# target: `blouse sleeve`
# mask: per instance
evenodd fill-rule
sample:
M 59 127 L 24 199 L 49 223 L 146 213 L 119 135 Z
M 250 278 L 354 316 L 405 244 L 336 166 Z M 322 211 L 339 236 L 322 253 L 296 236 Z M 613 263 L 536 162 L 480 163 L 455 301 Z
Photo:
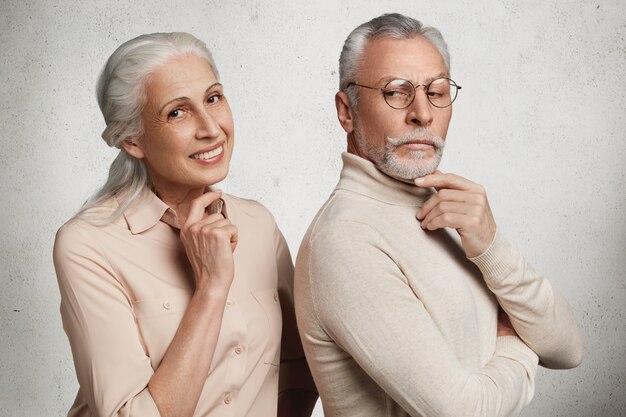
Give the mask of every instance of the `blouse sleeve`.
M 281 346 L 281 359 L 279 385 L 279 392 L 294 389 L 300 389 L 318 393 L 306 361 L 297 328 L 294 305 L 294 294 L 293 277 L 294 271 L 292 259 L 285 239 L 280 230 L 275 225 L 274 238 L 275 242 L 278 278 L 278 291 L 282 313 L 283 323 Z
M 96 416 L 155 417 L 161 416 L 147 387 L 154 372 L 142 345 L 129 296 L 116 278 L 113 268 L 98 246 L 97 242 L 79 222 L 71 222 L 62 227 L 57 234 L 53 252 L 53 256 L 61 297 L 61 312 L 64 329 L 68 337 L 72 352 L 81 394 L 85 399 L 92 414 Z

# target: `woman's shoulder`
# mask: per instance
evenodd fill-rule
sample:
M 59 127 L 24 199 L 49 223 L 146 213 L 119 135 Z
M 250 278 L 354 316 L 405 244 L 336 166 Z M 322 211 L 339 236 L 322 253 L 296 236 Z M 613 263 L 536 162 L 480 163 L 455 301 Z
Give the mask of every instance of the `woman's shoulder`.
M 92 241 L 97 239 L 97 235 L 114 224 L 103 222 L 114 212 L 117 207 L 117 201 L 113 198 L 99 204 L 80 211 L 66 222 L 57 230 L 55 240 L 55 247 L 61 244 L 66 244 L 70 245 L 76 243 L 86 240 Z
M 222 198 L 226 205 L 227 212 L 236 211 L 238 217 L 242 215 L 258 221 L 268 222 L 274 225 L 275 221 L 273 216 L 270 212 L 263 204 L 255 200 L 239 197 L 229 194 L 223 194 Z
M 59 228 L 54 239 L 54 245 L 52 249 L 52 257 L 57 268 L 68 264 L 75 263 L 82 259 L 92 259 L 101 258 L 101 252 L 98 246 L 98 228 L 79 217 L 73 217 Z

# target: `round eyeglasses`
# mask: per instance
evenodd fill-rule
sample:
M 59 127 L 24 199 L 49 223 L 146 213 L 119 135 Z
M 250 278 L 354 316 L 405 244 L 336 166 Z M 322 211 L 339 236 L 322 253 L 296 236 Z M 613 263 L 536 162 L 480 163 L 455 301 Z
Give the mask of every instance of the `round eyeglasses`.
M 381 91 L 386 102 L 389 106 L 395 109 L 404 109 L 411 105 L 414 100 L 417 88 L 424 87 L 428 100 L 434 107 L 443 108 L 450 106 L 456 99 L 458 92 L 462 87 L 458 85 L 451 79 L 445 77 L 440 77 L 427 84 L 414 85 L 409 81 L 401 79 L 390 80 L 383 88 L 367 86 L 352 81 L 346 87 L 355 86 Z

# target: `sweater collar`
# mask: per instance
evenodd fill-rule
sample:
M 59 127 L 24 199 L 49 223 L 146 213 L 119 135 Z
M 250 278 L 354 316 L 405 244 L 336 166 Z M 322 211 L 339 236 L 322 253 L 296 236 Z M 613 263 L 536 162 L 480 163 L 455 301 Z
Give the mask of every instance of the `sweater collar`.
M 379 170 L 372 162 L 350 153 L 342 153 L 343 166 L 338 184 L 335 190 L 346 190 L 363 195 L 388 204 L 402 206 L 421 207 L 423 204 L 435 191 L 431 188 L 424 188 L 411 184 L 405 183 L 388 176 Z

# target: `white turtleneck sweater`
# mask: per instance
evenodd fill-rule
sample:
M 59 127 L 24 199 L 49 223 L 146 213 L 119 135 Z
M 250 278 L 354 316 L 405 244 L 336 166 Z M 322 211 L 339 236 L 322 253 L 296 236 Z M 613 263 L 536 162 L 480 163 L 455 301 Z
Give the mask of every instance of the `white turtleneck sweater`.
M 515 416 L 532 399 L 538 358 L 546 366 L 564 368 L 577 366 L 582 355 L 582 338 L 570 307 L 546 279 L 531 268 L 519 253 L 498 232 L 488 251 L 469 261 L 452 235 L 456 231 L 440 230 L 432 232 L 422 230 L 415 214 L 434 191 L 401 182 L 384 175 L 371 162 L 344 152 L 341 177 L 336 189 L 314 219 L 301 245 L 296 264 L 295 300 L 299 329 L 306 355 L 323 403 L 325 417 L 420 416 Z M 508 313 L 519 336 L 496 337 L 498 303 Z

